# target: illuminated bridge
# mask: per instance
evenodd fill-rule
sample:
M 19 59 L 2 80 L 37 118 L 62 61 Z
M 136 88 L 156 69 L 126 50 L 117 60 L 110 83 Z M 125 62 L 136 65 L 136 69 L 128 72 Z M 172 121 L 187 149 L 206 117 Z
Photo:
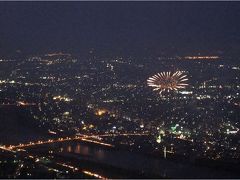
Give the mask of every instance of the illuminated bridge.
M 120 134 L 111 134 L 93 135 L 86 135 L 80 134 L 76 136 L 72 137 L 67 137 L 55 139 L 51 139 L 44 141 L 38 140 L 40 141 L 25 143 L 26 144 L 20 143 L 19 145 L 1 146 L 0 147 L 2 149 L 6 150 L 13 151 L 17 149 L 23 149 L 27 147 L 39 145 L 56 143 L 59 142 L 63 142 L 67 141 L 78 140 L 95 144 L 97 144 L 110 147 L 114 147 L 114 145 L 107 143 L 102 142 L 101 140 L 102 138 L 100 137 L 108 137 L 127 136 L 147 136 L 150 134 L 142 133 L 124 133 Z

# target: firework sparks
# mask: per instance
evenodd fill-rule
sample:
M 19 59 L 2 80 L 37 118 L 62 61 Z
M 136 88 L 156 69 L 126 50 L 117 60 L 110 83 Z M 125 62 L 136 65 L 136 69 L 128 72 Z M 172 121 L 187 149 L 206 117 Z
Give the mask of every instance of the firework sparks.
M 172 91 L 185 88 L 188 85 L 186 81 L 189 79 L 187 79 L 187 75 L 185 75 L 183 71 L 178 71 L 174 72 L 164 72 L 158 73 L 147 79 L 147 82 L 148 86 L 153 88 L 153 91 L 159 91 L 160 95 L 163 91 Z

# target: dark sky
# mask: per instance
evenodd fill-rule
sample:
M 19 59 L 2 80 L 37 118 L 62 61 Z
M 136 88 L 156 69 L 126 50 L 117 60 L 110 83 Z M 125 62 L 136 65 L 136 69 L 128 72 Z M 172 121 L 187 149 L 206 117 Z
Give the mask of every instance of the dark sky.
M 96 52 L 129 54 L 134 53 L 157 53 L 161 52 L 180 53 L 203 52 L 214 52 L 218 50 L 230 52 L 240 52 L 240 2 L 0 2 L 0 53 L 4 54 L 14 52 L 19 49 L 23 52 L 28 53 L 35 53 L 55 51 L 80 52 L 88 51 L 90 48 L 94 48 Z

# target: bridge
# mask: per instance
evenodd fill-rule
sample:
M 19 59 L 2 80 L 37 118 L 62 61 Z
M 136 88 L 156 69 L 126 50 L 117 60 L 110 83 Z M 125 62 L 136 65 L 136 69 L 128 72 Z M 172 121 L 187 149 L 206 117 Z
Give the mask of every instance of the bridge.
M 89 135 L 79 134 L 73 137 L 67 137 L 55 139 L 49 139 L 44 141 L 40 140 L 36 142 L 22 143 L 21 143 L 18 145 L 0 146 L 0 150 L 1 149 L 9 151 L 12 151 L 27 148 L 25 147 L 30 147 L 38 145 L 48 144 L 52 144 L 54 143 L 70 141 L 75 140 L 80 140 L 82 141 L 100 145 L 111 147 L 114 147 L 114 145 L 107 143 L 102 142 L 102 137 L 108 137 L 127 136 L 147 136 L 150 134 L 142 133 L 120 133 L 118 134 L 111 134 L 93 135 Z

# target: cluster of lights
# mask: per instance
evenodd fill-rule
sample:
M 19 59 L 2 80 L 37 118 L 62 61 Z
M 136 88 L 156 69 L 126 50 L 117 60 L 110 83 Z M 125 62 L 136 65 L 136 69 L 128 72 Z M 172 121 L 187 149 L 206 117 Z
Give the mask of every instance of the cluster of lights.
M 67 168 L 68 168 L 78 171 L 76 170 L 80 170 L 79 169 L 73 166 L 61 163 L 57 163 L 57 164 Z
M 89 140 L 89 139 L 82 138 L 81 140 L 86 142 L 90 142 L 96 144 L 102 145 L 105 146 L 114 147 L 114 146 L 110 144 L 97 141 L 93 140 Z
M 8 80 L 0 80 L 0 84 L 4 84 L 6 83 L 13 84 L 17 82 L 13 80 L 10 81 Z
M 85 170 L 82 172 L 88 175 L 92 176 L 99 179 L 108 179 L 98 174 L 90 172 L 91 171 L 85 171 Z
M 17 101 L 17 105 L 21 106 L 25 106 L 36 105 L 36 103 L 30 103 L 22 101 Z
M 100 116 L 105 115 L 103 114 L 107 113 L 107 110 L 105 109 L 100 109 L 96 111 L 95 114 L 95 115 Z
M 72 99 L 67 97 L 61 96 L 55 96 L 54 95 L 53 100 L 56 100 L 68 102 L 72 101 Z
M 82 171 L 83 173 L 96 178 L 101 179 L 107 179 L 107 178 L 95 173 L 88 171 L 84 170 Z M 74 166 L 63 163 L 57 163 L 58 165 L 71 169 L 75 171 L 79 171 L 79 168 L 75 167 Z
M 205 59 L 219 59 L 219 56 L 186 56 L 185 59 L 192 60 Z
M 60 53 L 51 53 L 44 55 L 47 56 L 51 57 L 54 56 L 65 56 L 63 55 L 67 56 L 71 56 L 71 54 L 59 52 Z

